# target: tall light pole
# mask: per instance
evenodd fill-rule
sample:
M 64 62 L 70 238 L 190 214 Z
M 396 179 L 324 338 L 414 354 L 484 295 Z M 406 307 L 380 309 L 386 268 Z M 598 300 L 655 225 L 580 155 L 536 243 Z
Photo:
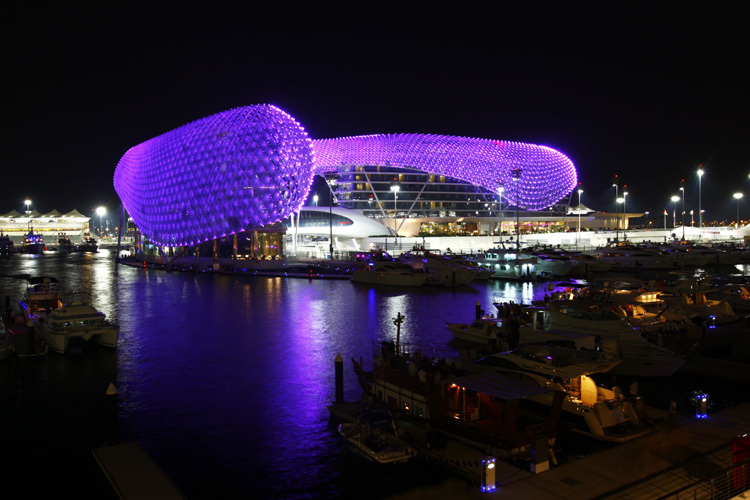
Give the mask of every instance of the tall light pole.
M 682 226 L 682 239 L 684 242 L 685 238 L 685 197 L 684 178 L 681 182 L 681 184 L 680 189 L 682 193 L 682 216 L 681 220 Z
M 627 191 L 623 191 L 622 204 L 623 202 L 623 238 L 625 241 L 627 240 L 626 229 L 628 225 L 628 222 L 626 206 L 626 201 L 628 193 Z M 628 186 L 624 186 L 625 189 Z
M 743 193 L 734 193 L 734 197 L 737 201 L 737 218 L 736 227 L 739 228 L 740 226 L 740 219 L 739 214 L 740 200 L 743 196 Z
M 25 212 L 28 218 L 27 225 L 27 229 L 31 229 L 31 213 L 30 206 L 32 202 L 29 198 L 27 198 L 23 201 L 26 206 Z
M 674 204 L 673 215 L 673 229 L 677 230 L 676 229 L 676 207 L 677 203 L 680 199 L 680 197 L 676 195 L 671 196 L 671 200 Z
M 502 235 L 502 225 L 503 219 L 502 202 L 502 198 L 504 191 L 504 187 L 500 185 L 499 190 L 499 204 L 500 222 L 500 226 L 499 235 Z M 502 241 L 502 239 L 499 240 Z
M 619 195 L 619 187 L 617 183 L 613 183 L 613 187 L 615 187 L 616 193 L 615 199 L 616 203 L 616 241 L 619 240 L 619 207 L 618 203 Z
M 106 213 L 106 208 L 102 206 L 100 206 L 96 208 L 96 213 L 99 217 L 100 224 L 99 225 L 99 236 L 101 239 L 102 235 L 102 218 Z
M 697 172 L 698 177 L 699 181 L 699 228 L 702 228 L 702 216 L 701 195 L 701 187 L 702 189 L 701 183 L 702 175 L 704 174 L 704 170 L 699 168 Z
M 581 221 L 581 195 L 583 192 L 583 190 L 579 188 L 578 191 L 578 223 L 578 232 L 577 245 L 580 245 L 580 241 Z
M 330 259 L 333 260 L 333 246 L 332 223 L 332 206 L 334 202 L 334 195 L 333 190 L 336 180 L 332 178 L 328 180 L 329 189 L 330 191 L 329 214 L 329 247 Z
M 319 198 L 317 194 L 313 196 L 313 200 L 315 204 L 316 207 L 318 207 L 318 202 Z
M 397 237 L 397 195 L 401 187 L 397 184 L 391 184 L 390 189 L 394 194 L 394 228 L 393 226 L 394 232 L 395 237 Z M 394 245 L 395 248 L 395 242 Z
M 520 252 L 520 217 L 519 213 L 520 203 L 519 189 L 520 179 L 522 172 L 522 168 L 518 167 L 512 171 L 512 175 L 516 186 L 516 221 L 517 243 L 517 252 Z

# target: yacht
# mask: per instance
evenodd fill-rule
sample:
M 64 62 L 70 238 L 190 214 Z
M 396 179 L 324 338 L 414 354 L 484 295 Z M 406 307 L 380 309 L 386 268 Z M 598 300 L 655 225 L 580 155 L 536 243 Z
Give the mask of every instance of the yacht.
M 534 281 L 537 277 L 536 265 L 538 261 L 537 256 L 523 254 L 519 254 L 514 250 L 507 250 L 503 248 L 494 248 L 486 251 L 475 259 L 478 264 L 483 267 L 492 271 L 491 278 L 524 281 Z
M 469 324 L 463 323 L 446 323 L 446 327 L 450 330 L 457 339 L 465 341 L 487 345 L 493 348 L 500 346 L 508 346 L 504 341 L 505 337 L 501 318 L 477 318 Z
M 69 253 L 73 251 L 75 247 L 71 240 L 64 234 L 60 232 L 57 244 L 57 251 L 60 253 Z
M 664 252 L 653 249 L 641 248 L 622 242 L 620 244 L 603 247 L 593 250 L 589 254 L 604 262 L 610 263 L 615 270 L 652 269 L 656 270 L 677 269 L 681 266 L 679 262 Z
M 445 286 L 469 285 L 479 275 L 476 270 L 468 268 L 453 260 L 445 257 L 435 252 L 421 249 L 414 249 L 399 256 L 399 260 L 404 263 L 419 271 L 423 271 L 427 273 L 427 284 Z
M 495 354 L 474 362 L 477 368 L 484 370 L 495 370 L 525 382 L 537 384 L 541 387 L 565 392 L 566 396 L 563 402 L 561 419 L 574 425 L 572 431 L 598 440 L 612 442 L 626 442 L 649 433 L 651 429 L 642 423 L 637 411 L 643 407 L 643 399 L 635 395 L 624 399 L 620 391 L 614 387 L 608 388 L 596 382 L 593 376 L 605 373 L 617 366 L 622 361 L 606 357 L 601 352 L 579 350 L 541 344 L 527 344 L 512 351 Z M 549 393 L 527 397 L 528 403 L 550 408 L 553 402 Z
M 87 236 L 83 240 L 77 247 L 78 251 L 85 253 L 94 253 L 98 251 L 98 243 L 93 237 Z
M 686 363 L 686 359 L 677 353 L 665 348 L 651 343 L 641 335 L 640 331 L 618 316 L 606 305 L 587 300 L 554 300 L 549 302 L 545 308 L 540 308 L 539 313 L 542 317 L 528 326 L 533 329 L 547 332 L 559 330 L 593 335 L 598 349 L 610 351 L 615 349 L 622 362 L 613 369 L 614 373 L 633 376 L 656 377 L 669 377 Z M 521 336 L 525 336 L 522 328 Z
M 90 304 L 88 294 L 77 292 L 69 295 L 62 306 L 50 313 L 41 330 L 41 337 L 51 350 L 62 354 L 67 351 L 70 338 L 79 337 L 86 341 L 94 339 L 102 346 L 116 348 L 119 332 L 119 325 L 106 319 L 106 315 L 98 311 Z
M 45 248 L 45 244 L 42 236 L 33 232 L 33 228 L 25 235 L 23 243 L 21 247 L 21 253 L 26 254 L 40 255 L 44 253 Z
M 33 323 L 37 322 L 39 318 L 43 318 L 48 313 L 62 305 L 61 298 L 61 290 L 59 282 L 56 277 L 46 276 L 32 277 L 27 279 L 27 287 L 23 297 L 19 304 L 26 323 Z
M 416 287 L 424 285 L 427 280 L 428 276 L 426 272 L 418 272 L 411 267 L 395 261 L 379 263 L 377 266 L 372 262 L 365 267 L 355 270 L 352 275 L 351 280 L 354 283 L 360 283 L 378 285 Z

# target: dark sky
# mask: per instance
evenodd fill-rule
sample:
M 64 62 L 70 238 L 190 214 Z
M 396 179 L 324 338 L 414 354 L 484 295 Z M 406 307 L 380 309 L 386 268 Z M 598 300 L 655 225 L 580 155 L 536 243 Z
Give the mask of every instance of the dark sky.
M 509 140 L 547 145 L 563 152 L 575 163 L 584 189 L 583 202 L 597 210 L 614 211 L 613 175 L 618 174 L 629 191 L 627 211 L 649 211 L 659 217 L 685 177 L 687 210 L 698 207 L 697 165 L 705 164 L 701 200 L 707 219 L 735 217 L 737 204 L 732 194 L 740 190 L 750 196 L 750 118 L 747 93 L 748 33 L 738 12 L 707 4 L 653 7 L 652 2 L 527 2 L 470 7 L 471 2 L 411 6 L 407 3 L 347 3 L 337 9 L 276 1 L 273 7 L 234 8 L 222 2 L 179 2 L 139 8 L 129 1 L 95 9 L 78 7 L 69 2 L 42 7 L 35 2 L 10 2 L 2 5 L 5 95 L 2 104 L 0 212 L 21 208 L 26 195 L 40 211 L 77 209 L 86 214 L 101 204 L 118 211 L 120 205 L 111 180 L 119 158 L 132 146 L 198 118 L 238 106 L 271 102 L 294 116 L 314 139 L 373 133 L 417 132 Z

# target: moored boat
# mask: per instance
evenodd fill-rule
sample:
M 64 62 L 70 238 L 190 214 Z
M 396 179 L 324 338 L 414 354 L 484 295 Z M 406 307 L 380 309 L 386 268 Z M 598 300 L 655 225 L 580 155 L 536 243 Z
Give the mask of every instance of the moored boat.
M 428 276 L 426 272 L 419 272 L 410 267 L 395 261 L 379 263 L 377 266 L 373 263 L 354 271 L 351 278 L 351 282 L 378 285 L 416 287 L 424 285 L 427 280 Z
M 357 415 L 356 422 L 345 423 L 339 424 L 338 431 L 345 442 L 348 449 L 357 455 L 373 463 L 381 465 L 407 462 L 416 455 L 416 450 L 399 438 L 397 426 L 391 415 L 385 408 L 376 407 L 365 409 Z
M 25 254 L 40 255 L 44 253 L 45 248 L 45 244 L 42 236 L 39 234 L 33 232 L 33 228 L 25 235 L 23 243 L 21 247 L 21 253 Z
M 11 256 L 15 251 L 15 245 L 8 235 L 0 233 L 0 256 Z
M 99 345 L 112 348 L 116 347 L 119 334 L 119 325 L 106 319 L 106 315 L 90 304 L 88 294 L 81 292 L 76 292 L 69 295 L 64 301 L 64 305 L 51 312 L 40 329 L 41 338 L 48 345 L 50 349 L 61 354 L 66 352 L 71 338 L 81 338 L 86 341 L 95 339 Z

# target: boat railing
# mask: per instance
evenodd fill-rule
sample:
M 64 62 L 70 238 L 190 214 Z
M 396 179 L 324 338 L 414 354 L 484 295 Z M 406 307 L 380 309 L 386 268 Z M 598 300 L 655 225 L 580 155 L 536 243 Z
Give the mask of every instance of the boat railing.
M 739 462 L 717 474 L 708 478 L 704 479 L 660 497 L 655 500 L 679 500 L 686 499 L 728 500 L 736 498 L 746 498 L 745 493 L 750 490 L 750 458 L 743 461 Z

